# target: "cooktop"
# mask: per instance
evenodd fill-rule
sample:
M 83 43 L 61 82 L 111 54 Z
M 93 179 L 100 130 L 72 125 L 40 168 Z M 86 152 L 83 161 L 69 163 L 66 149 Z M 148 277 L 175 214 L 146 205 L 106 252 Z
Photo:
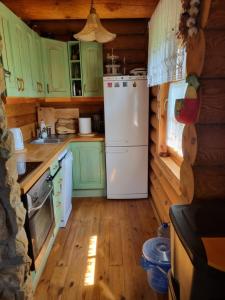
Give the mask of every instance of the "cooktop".
M 31 162 L 17 161 L 18 180 L 19 183 L 29 174 L 39 166 L 42 162 Z

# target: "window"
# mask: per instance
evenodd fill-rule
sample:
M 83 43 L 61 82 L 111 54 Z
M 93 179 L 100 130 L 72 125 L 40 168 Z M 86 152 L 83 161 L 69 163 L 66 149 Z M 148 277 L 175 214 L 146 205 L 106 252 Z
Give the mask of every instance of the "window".
M 182 135 L 184 127 L 184 124 L 177 122 L 175 118 L 175 114 L 174 112 L 176 99 L 180 99 L 185 97 L 185 93 L 188 85 L 183 79 L 182 81 L 174 82 L 170 83 L 168 95 L 167 113 L 166 136 L 166 144 L 168 148 L 168 152 L 173 152 L 170 154 L 174 154 L 177 155 L 181 157 L 183 156 L 182 151 Z

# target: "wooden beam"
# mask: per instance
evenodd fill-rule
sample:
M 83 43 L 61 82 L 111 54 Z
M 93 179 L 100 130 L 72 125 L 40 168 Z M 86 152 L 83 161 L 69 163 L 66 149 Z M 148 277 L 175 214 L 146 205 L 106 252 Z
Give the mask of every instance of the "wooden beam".
M 86 19 L 82 20 L 71 20 L 65 19 L 63 20 L 33 20 L 27 22 L 29 26 L 39 33 L 43 34 L 44 33 L 50 33 L 55 34 L 58 36 L 68 34 L 66 35 L 71 35 L 80 31 L 84 26 L 86 22 Z M 108 30 L 117 34 L 118 35 L 128 35 L 143 34 L 147 33 L 148 29 L 147 25 L 149 19 L 103 19 L 102 22 L 103 26 Z
M 17 15 L 23 19 L 28 20 L 45 20 L 49 19 L 53 20 L 68 19 L 86 19 L 89 13 L 90 9 L 90 0 L 63 1 L 59 1 L 51 0 L 40 1 L 30 0 L 29 2 L 25 0 L 16 1 L 10 0 L 5 0 L 4 4 L 8 7 Z M 94 5 L 101 19 L 107 18 L 111 19 L 130 18 L 150 18 L 159 0 L 138 0 L 140 1 L 132 0 L 123 1 L 119 0 L 95 0 Z

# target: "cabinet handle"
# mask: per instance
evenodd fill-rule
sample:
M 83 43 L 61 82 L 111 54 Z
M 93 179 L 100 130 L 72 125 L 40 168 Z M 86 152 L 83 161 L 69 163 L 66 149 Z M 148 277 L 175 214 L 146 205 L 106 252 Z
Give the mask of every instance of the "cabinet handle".
M 49 84 L 47 84 L 47 93 L 49 93 Z
M 43 92 L 43 85 L 40 81 L 40 92 Z
M 9 76 L 11 76 L 11 72 L 3 68 L 3 69 L 5 76 L 11 77 Z
M 84 84 L 83 88 L 83 92 L 87 91 L 86 90 L 86 84 Z
M 37 82 L 37 88 L 38 92 L 40 92 L 41 94 L 42 90 L 42 84 L 39 82 Z
M 17 82 L 17 85 L 18 91 L 21 91 L 21 79 L 20 78 L 16 78 Z
M 23 92 L 25 90 L 24 81 L 23 79 L 20 79 L 22 84 L 20 85 L 22 86 L 21 89 Z

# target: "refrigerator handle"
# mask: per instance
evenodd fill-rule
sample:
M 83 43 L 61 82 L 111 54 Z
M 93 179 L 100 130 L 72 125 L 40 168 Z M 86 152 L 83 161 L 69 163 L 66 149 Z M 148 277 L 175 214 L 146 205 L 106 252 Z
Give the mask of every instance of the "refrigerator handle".
M 117 143 L 118 145 L 118 142 L 121 146 L 123 143 L 128 143 L 128 140 L 107 140 L 107 142 L 113 144 L 113 143 L 116 144 Z
M 114 153 L 118 154 L 123 153 L 128 153 L 128 149 L 120 150 L 114 149 L 110 149 L 112 150 L 106 150 L 106 153 Z

